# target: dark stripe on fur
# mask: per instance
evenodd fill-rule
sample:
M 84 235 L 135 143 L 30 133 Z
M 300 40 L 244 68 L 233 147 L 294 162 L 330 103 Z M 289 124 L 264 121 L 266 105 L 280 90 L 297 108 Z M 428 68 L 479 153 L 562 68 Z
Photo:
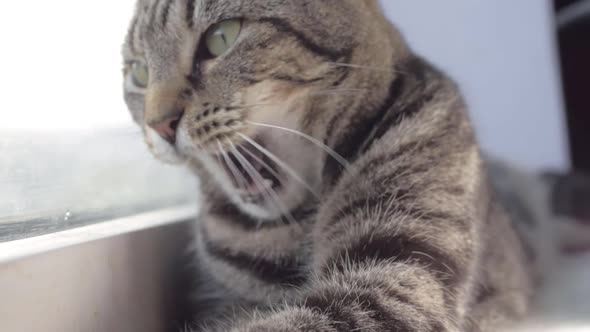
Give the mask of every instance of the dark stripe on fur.
M 411 296 L 402 294 L 397 289 L 402 289 L 408 287 L 414 287 L 407 284 L 401 283 L 398 287 L 400 288 L 393 288 L 383 284 L 376 287 L 375 285 L 361 280 L 357 282 L 357 285 L 360 286 L 364 284 L 364 289 L 379 289 L 379 292 L 391 299 L 396 299 L 398 302 L 411 307 L 420 313 L 419 315 L 425 317 L 429 317 L 429 324 L 432 326 L 431 331 L 446 331 L 446 330 L 441 322 L 433 318 L 433 315 L 426 310 L 421 306 L 411 300 Z
M 451 222 L 457 218 L 448 213 L 440 211 L 430 211 L 421 207 L 416 204 L 417 198 L 413 196 L 407 190 L 401 189 L 393 193 L 388 193 L 378 194 L 372 197 L 362 198 L 351 203 L 343 208 L 326 224 L 329 229 L 333 227 L 348 217 L 354 216 L 360 212 L 365 213 L 368 211 L 376 211 L 378 207 L 390 208 L 386 215 L 381 215 L 378 217 L 388 220 L 396 214 L 411 217 L 422 222 L 446 221 Z M 459 224 L 464 224 L 464 221 L 458 221 Z M 369 212 L 369 216 L 374 213 Z
M 280 257 L 273 261 L 250 255 L 246 253 L 222 247 L 210 241 L 207 237 L 206 232 L 202 232 L 203 239 L 206 251 L 214 258 L 225 262 L 239 270 L 250 273 L 257 278 L 271 284 L 280 285 L 286 287 L 298 287 L 303 285 L 309 279 L 306 270 L 306 265 L 299 260 L 297 255 Z
M 210 12 L 213 8 L 214 3 L 218 3 L 217 2 L 216 0 L 210 1 L 212 0 L 206 0 L 206 5 L 205 3 L 204 11 L 205 13 Z
M 267 229 L 290 226 L 289 221 L 282 219 L 272 221 L 256 219 L 243 212 L 233 204 L 225 200 L 216 200 L 210 207 L 208 213 L 212 216 L 222 218 L 230 222 L 244 231 L 252 232 L 259 231 L 263 229 Z M 293 219 L 299 223 L 307 223 L 317 212 L 317 208 L 315 204 L 311 203 L 301 205 L 303 206 L 291 212 Z
M 311 79 L 305 79 L 288 75 L 284 74 L 273 74 L 275 75 L 271 75 L 271 78 L 275 80 L 284 81 L 294 84 L 298 85 L 302 85 L 315 83 L 320 81 L 324 79 L 323 77 Z
M 333 87 L 337 87 L 341 85 L 347 79 L 348 79 L 352 71 L 351 67 L 349 67 L 345 65 L 333 64 L 335 73 L 338 73 L 337 79 L 335 79 L 331 85 Z M 346 58 L 342 59 L 342 64 L 347 64 L 351 62 L 352 60 L 352 53 L 351 53 L 346 56 Z M 335 74 L 329 74 L 329 76 L 333 76 Z
M 161 21 L 162 26 L 165 27 L 167 24 L 170 12 L 170 8 L 172 3 L 174 0 L 166 0 L 166 1 L 162 8 Z
M 300 44 L 310 51 L 322 57 L 327 58 L 332 61 L 337 61 L 342 58 L 345 57 L 353 51 L 349 49 L 337 50 L 323 47 L 315 43 L 311 40 L 302 32 L 296 29 L 290 25 L 287 21 L 278 18 L 271 17 L 267 18 L 263 18 L 258 21 L 270 24 L 278 30 L 289 34 L 293 36 L 297 39 Z
M 137 14 L 133 20 L 129 31 L 128 40 L 129 50 L 130 48 L 131 53 L 135 53 L 137 52 L 137 48 L 135 44 L 135 40 L 138 22 L 139 22 L 139 18 Z
M 148 28 L 151 30 L 149 31 L 153 31 L 156 29 L 156 25 L 155 22 L 157 14 L 161 0 L 155 0 L 154 4 L 152 5 L 151 10 L 150 17 L 148 23 Z
M 352 158 L 356 153 L 360 146 L 370 134 L 374 127 L 380 120 L 390 109 L 395 100 L 400 97 L 404 83 L 404 76 L 396 76 L 391 83 L 388 96 L 380 110 L 372 114 L 363 109 L 359 110 L 357 117 L 352 119 L 346 131 L 346 133 L 335 146 L 334 150 L 347 160 L 352 162 Z M 343 170 L 342 165 L 332 159 L 328 159 L 324 167 L 324 174 L 333 183 L 339 176 Z M 333 121 L 328 128 L 327 138 L 332 135 L 336 121 Z M 338 117 L 333 120 L 340 119 Z
M 344 67 L 339 67 L 335 69 L 340 72 L 340 74 L 337 79 L 335 79 L 333 83 L 330 85 L 333 87 L 337 87 L 341 85 L 350 75 L 351 71 L 350 68 Z
M 389 298 L 395 299 L 400 303 L 414 307 L 417 307 L 417 304 L 412 301 L 409 296 L 400 293 L 398 289 L 395 289 L 390 285 L 385 284 L 377 282 L 376 284 L 375 280 L 363 278 L 359 278 L 358 280 L 354 280 L 354 283 L 357 287 L 368 290 L 378 290 L 380 293 Z M 405 288 L 410 286 L 407 285 L 405 286 L 399 285 L 400 289 Z M 408 293 L 410 293 L 415 290 L 411 285 L 412 290 Z
M 427 153 L 435 155 L 441 152 L 446 153 L 458 153 L 464 151 L 475 144 L 473 135 L 469 132 L 461 133 L 462 140 L 452 136 L 459 136 L 461 123 L 455 119 L 458 112 L 451 112 L 444 126 L 436 128 L 430 137 L 420 138 L 405 144 L 399 147 L 395 151 L 376 156 L 365 164 L 358 172 L 358 176 L 365 178 L 371 178 L 374 171 L 381 168 L 386 167 L 391 168 L 392 172 L 392 176 L 399 176 L 400 174 L 422 172 L 428 171 L 433 166 L 425 162 L 418 164 L 413 161 L 408 159 L 412 164 L 406 163 L 402 164 L 398 161 L 402 158 L 411 154 L 415 156 Z M 464 194 L 464 188 L 459 188 L 456 186 L 450 186 L 446 192 L 453 196 L 459 196 Z M 432 156 L 431 158 L 422 158 L 426 160 L 440 160 L 440 158 Z M 455 138 L 451 143 L 448 138 Z M 396 167 L 388 166 L 394 163 Z
M 330 73 L 326 74 L 326 77 L 331 77 L 336 76 L 336 77 L 331 84 L 332 88 L 336 88 L 343 84 L 350 76 L 351 72 L 352 72 L 351 68 L 344 66 L 340 66 L 334 65 L 334 69 Z M 317 121 L 319 117 L 321 117 L 324 112 L 319 111 L 315 105 L 312 105 L 305 114 L 302 121 L 302 127 L 306 128 L 310 126 Z M 342 61 L 345 63 L 350 63 L 353 54 L 348 54 Z
M 186 10 L 186 21 L 189 28 L 192 28 L 194 25 L 194 18 L 196 5 L 195 2 L 197 0 L 189 0 L 187 1 Z
M 357 244 L 343 250 L 340 254 L 336 255 L 333 261 L 335 266 L 343 271 L 349 263 L 364 264 L 373 260 L 388 263 L 396 262 L 419 265 L 431 272 L 447 287 L 453 287 L 459 284 L 463 279 L 463 269 L 453 256 L 431 245 L 427 242 L 405 234 L 392 235 L 371 233 L 358 239 Z
M 429 170 L 433 165 L 421 163 L 423 164 L 412 163 L 413 160 L 409 160 L 409 163 L 404 163 L 398 162 L 401 158 L 411 154 L 411 155 L 416 156 L 423 154 L 427 151 L 435 151 L 445 144 L 444 136 L 435 136 L 425 140 L 416 140 L 401 146 L 394 152 L 377 156 L 365 164 L 358 172 L 359 177 L 371 179 L 373 173 L 377 169 L 388 168 L 392 171 L 391 176 L 399 176 L 400 174 L 421 173 Z
M 420 58 L 415 58 L 403 67 L 406 72 L 409 71 L 416 80 L 417 85 L 409 95 L 401 99 L 394 107 L 396 111 L 387 113 L 386 115 L 378 125 L 369 139 L 366 141 L 361 149 L 361 153 L 369 150 L 373 143 L 382 138 L 390 129 L 399 125 L 405 118 L 410 118 L 417 113 L 428 103 L 433 99 L 438 89 L 434 88 L 427 89 L 424 84 L 427 82 L 425 70 L 427 67 Z M 432 82 L 432 79 L 428 81 Z
M 359 326 L 356 318 L 353 311 L 349 308 L 342 306 L 331 306 L 329 311 L 322 313 L 329 318 L 330 324 L 337 332 L 360 331 L 361 329 Z M 311 299 L 307 302 L 314 310 L 319 310 L 319 306 L 313 301 L 316 299 Z
M 388 96 L 379 110 L 371 116 L 364 115 L 372 113 L 363 110 L 359 110 L 356 122 L 354 118 L 347 129 L 347 133 L 335 144 L 335 151 L 341 154 L 345 159 L 352 161 L 361 154 L 367 151 L 371 146 L 391 129 L 399 125 L 405 119 L 410 118 L 422 110 L 424 105 L 432 99 L 438 90 L 436 84 L 427 90 L 426 85 L 427 76 L 432 75 L 437 78 L 440 74 L 427 63 L 417 57 L 412 57 L 396 67 L 395 70 L 398 74 L 392 82 Z M 330 160 L 326 163 L 324 174 L 333 181 L 337 179 L 343 170 L 336 162 Z M 332 136 L 329 132 L 328 137 Z
M 357 212 L 366 213 L 366 211 L 373 211 L 380 206 L 386 206 L 393 200 L 397 200 L 398 205 L 402 203 L 401 200 L 405 200 L 404 196 L 407 195 L 407 191 L 403 190 L 398 190 L 392 193 L 388 192 L 384 193 L 375 193 L 375 195 L 370 197 L 364 197 L 353 202 L 339 209 L 338 213 L 333 217 L 329 221 L 326 225 L 330 228 L 339 223 L 344 219 L 351 216 L 356 216 Z M 396 211 L 394 208 L 392 211 Z
M 414 331 L 408 321 L 406 321 L 381 302 L 378 296 L 374 291 L 364 290 L 360 290 L 339 289 L 337 290 L 325 291 L 317 295 L 307 298 L 304 307 L 322 313 L 333 320 L 332 325 L 339 331 L 358 331 L 368 328 L 368 326 L 358 326 L 358 315 L 367 314 L 377 325 L 379 331 L 409 332 Z M 344 313 L 351 313 L 346 316 L 344 321 L 338 320 Z M 362 312 L 354 312 L 353 309 L 361 310 Z M 373 322 L 366 323 L 373 325 Z
M 238 226 L 243 230 L 250 231 L 255 231 L 260 229 L 262 225 L 262 221 L 254 218 L 244 213 L 238 208 L 233 204 L 227 201 L 221 202 L 214 201 L 209 209 L 208 213 L 212 216 L 226 219 L 230 221 Z

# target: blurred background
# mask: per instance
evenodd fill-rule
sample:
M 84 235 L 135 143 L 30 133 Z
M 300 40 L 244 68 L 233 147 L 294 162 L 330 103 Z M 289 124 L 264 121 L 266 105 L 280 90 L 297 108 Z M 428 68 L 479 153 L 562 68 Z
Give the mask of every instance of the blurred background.
M 519 0 L 473 1 L 467 0 L 441 1 L 415 0 L 411 1 L 383 1 L 384 6 L 417 51 L 427 57 L 457 80 L 466 97 L 482 144 L 488 152 L 511 160 L 529 168 L 557 167 L 563 169 L 569 166 L 565 120 L 557 57 L 553 11 L 548 2 L 536 0 Z
M 448 72 L 459 82 L 466 96 L 483 146 L 489 152 L 535 170 L 548 168 L 565 169 L 572 165 L 590 170 L 590 149 L 587 145 L 590 140 L 590 100 L 587 93 L 590 85 L 590 1 L 578 0 L 559 0 L 555 1 L 521 0 L 472 1 L 468 0 L 440 1 L 417 0 L 411 1 L 399 1 L 383 0 L 383 5 L 395 22 L 399 25 L 414 48 Z

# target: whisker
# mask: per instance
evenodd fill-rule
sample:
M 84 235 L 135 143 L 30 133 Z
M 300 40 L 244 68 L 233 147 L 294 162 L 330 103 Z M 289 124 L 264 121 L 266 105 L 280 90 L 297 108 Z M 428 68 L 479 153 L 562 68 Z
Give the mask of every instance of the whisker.
M 229 139 L 227 140 L 235 155 L 239 164 L 244 168 L 249 175 L 253 181 L 258 190 L 266 192 L 263 179 L 260 177 L 254 175 L 257 173 L 255 169 L 253 167 L 251 168 L 255 170 L 254 171 L 253 173 L 249 168 L 250 164 L 245 164 L 247 163 L 247 159 L 245 159 L 237 149 L 233 143 Z
M 247 181 L 237 168 L 237 167 L 231 159 L 228 154 L 223 148 L 220 141 L 218 139 L 217 142 L 220 151 L 225 161 L 225 163 L 228 167 L 234 178 L 238 187 L 238 189 L 245 191 L 247 190 L 247 185 L 248 187 Z
M 231 108 L 236 109 L 243 109 L 259 107 L 266 106 L 279 106 L 284 104 L 284 102 L 282 103 L 265 103 L 253 104 L 237 106 L 234 106 Z
M 405 75 L 409 74 L 404 72 L 396 69 L 384 67 L 372 66 L 361 65 L 348 63 L 330 62 L 326 62 L 329 64 L 338 67 L 345 67 L 355 69 L 359 69 L 376 71 L 387 72 L 391 73 L 391 72 Z
M 279 181 L 281 182 L 280 177 L 280 175 L 270 166 L 262 159 L 252 152 L 245 148 L 241 146 L 238 146 L 238 149 L 242 148 L 241 149 L 257 162 L 262 165 L 263 169 L 264 168 Z
M 312 92 L 311 95 L 336 95 L 352 93 L 360 93 L 369 91 L 369 89 L 353 88 L 342 88 L 338 89 L 326 89 L 315 91 L 317 92 Z
M 347 170 L 349 169 L 350 165 L 347 160 L 338 153 L 319 140 L 311 136 L 296 130 L 291 129 L 273 125 L 246 121 L 247 124 L 263 127 L 271 128 L 285 131 L 299 136 L 309 141 L 317 146 L 323 150 L 327 153 L 333 158 L 342 166 Z
M 324 89 L 309 93 L 313 96 L 331 96 L 349 94 L 356 93 L 360 93 L 369 91 L 369 89 L 353 88 L 343 88 L 339 89 Z M 271 103 L 262 103 L 245 105 L 235 106 L 230 107 L 233 109 L 245 109 L 258 107 L 269 106 L 280 106 L 288 103 L 286 100 L 285 102 Z M 308 97 L 304 95 L 295 97 L 297 100 Z
M 267 199 L 269 194 L 275 202 L 282 213 L 288 220 L 289 224 L 298 225 L 298 224 L 294 217 L 288 210 L 288 209 L 280 199 L 278 195 L 274 189 L 264 186 L 264 180 L 260 174 L 246 158 L 242 155 L 231 141 L 229 141 L 229 145 L 230 144 L 239 161 L 246 170 L 250 176 L 255 182 L 259 190 L 262 189 L 266 193 Z M 262 184 L 262 188 L 258 186 Z
M 242 133 L 238 133 L 239 136 L 268 157 L 269 158 L 278 165 L 287 171 L 293 178 L 304 186 L 314 195 L 316 199 L 320 200 L 320 196 L 307 182 L 303 180 L 299 174 L 288 165 L 279 158 L 256 142 L 252 139 Z

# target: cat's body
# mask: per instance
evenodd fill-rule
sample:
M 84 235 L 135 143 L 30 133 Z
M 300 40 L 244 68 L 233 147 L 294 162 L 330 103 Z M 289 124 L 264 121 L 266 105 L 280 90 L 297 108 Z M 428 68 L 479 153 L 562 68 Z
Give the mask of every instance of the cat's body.
M 519 237 L 495 198 L 461 97 L 453 81 L 411 52 L 402 38 L 386 19 L 375 0 L 140 0 L 126 46 L 126 99 L 154 154 L 167 161 L 185 162 L 200 176 L 205 199 L 203 212 L 195 228 L 199 271 L 195 320 L 204 330 L 279 331 L 489 331 L 526 313 L 532 289 L 532 260 L 526 255 Z

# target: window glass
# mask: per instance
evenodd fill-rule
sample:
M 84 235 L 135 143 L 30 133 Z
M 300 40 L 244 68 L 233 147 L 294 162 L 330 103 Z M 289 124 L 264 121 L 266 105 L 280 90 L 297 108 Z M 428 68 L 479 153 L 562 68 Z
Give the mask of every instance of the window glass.
M 154 160 L 147 151 L 139 128 L 134 125 L 123 101 L 121 69 L 121 47 L 134 4 L 134 0 L 110 0 L 96 1 L 60 0 L 48 1 L 37 0 L 33 1 L 7 1 L 0 3 L 0 38 L 2 45 L 0 62 L 0 242 L 47 233 L 161 208 L 194 203 L 195 180 L 182 169 L 165 166 Z

